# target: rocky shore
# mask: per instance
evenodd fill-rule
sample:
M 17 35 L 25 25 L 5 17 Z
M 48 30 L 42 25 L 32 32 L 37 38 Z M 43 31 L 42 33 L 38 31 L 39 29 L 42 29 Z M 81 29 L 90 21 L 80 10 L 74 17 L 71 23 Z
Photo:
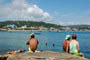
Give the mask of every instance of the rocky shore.
M 0 60 L 89 60 L 87 59 L 82 57 L 72 56 L 69 54 L 61 52 L 55 52 L 47 51 L 44 51 L 40 52 L 32 53 L 28 52 L 15 54 L 8 54 L 0 55 Z

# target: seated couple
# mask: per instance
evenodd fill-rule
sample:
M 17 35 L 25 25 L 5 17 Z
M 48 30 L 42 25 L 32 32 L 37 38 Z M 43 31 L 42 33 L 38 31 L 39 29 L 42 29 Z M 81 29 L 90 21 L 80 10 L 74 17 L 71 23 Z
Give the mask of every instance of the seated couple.
M 77 42 L 77 38 L 76 34 L 72 34 L 72 40 L 69 39 L 71 38 L 70 35 L 67 35 L 65 39 L 67 39 L 63 41 L 63 50 L 66 52 L 71 54 L 72 55 L 84 57 L 85 56 L 81 53 L 80 52 L 80 48 L 78 40 Z

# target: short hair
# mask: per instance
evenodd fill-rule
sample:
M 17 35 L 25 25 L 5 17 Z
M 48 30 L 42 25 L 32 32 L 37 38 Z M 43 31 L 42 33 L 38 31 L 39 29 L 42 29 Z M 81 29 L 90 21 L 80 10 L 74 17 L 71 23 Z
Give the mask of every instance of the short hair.
M 72 39 L 77 39 L 77 38 L 76 34 L 72 34 Z
M 31 38 L 35 38 L 35 36 L 33 35 L 31 35 Z

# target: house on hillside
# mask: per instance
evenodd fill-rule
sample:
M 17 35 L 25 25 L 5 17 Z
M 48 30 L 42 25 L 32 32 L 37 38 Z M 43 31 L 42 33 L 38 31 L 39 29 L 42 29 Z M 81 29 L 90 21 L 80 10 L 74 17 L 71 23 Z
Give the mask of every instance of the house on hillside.
M 27 25 L 25 25 L 20 27 L 23 29 L 27 28 Z
M 6 27 L 10 28 L 14 28 L 18 27 L 14 24 L 9 24 L 11 25 L 6 25 Z

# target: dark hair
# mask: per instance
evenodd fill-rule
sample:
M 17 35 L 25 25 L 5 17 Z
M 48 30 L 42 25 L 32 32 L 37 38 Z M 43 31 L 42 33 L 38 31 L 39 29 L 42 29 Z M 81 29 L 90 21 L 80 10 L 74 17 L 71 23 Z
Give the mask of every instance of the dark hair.
M 33 36 L 32 34 L 31 38 L 35 38 L 34 34 Z
M 72 39 L 70 38 L 66 39 L 68 40 Z
M 72 34 L 72 39 L 77 39 L 77 38 L 76 34 Z

